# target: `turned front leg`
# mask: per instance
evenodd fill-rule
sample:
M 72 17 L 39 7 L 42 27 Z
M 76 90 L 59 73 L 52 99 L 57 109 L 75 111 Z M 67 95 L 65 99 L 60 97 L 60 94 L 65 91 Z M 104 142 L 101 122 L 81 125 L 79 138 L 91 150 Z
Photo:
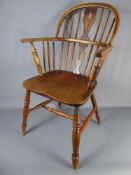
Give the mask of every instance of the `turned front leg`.
M 28 90 L 26 90 L 25 100 L 24 101 L 23 113 L 22 126 L 21 124 L 22 130 L 22 134 L 25 135 L 26 128 L 27 124 L 25 123 L 27 123 L 27 119 L 29 111 L 30 95 L 30 91 Z
M 79 152 L 80 136 L 80 121 L 79 108 L 77 107 L 75 107 L 75 109 L 73 123 L 72 139 L 73 150 L 72 157 L 72 163 L 73 167 L 75 170 L 78 169 L 79 157 Z

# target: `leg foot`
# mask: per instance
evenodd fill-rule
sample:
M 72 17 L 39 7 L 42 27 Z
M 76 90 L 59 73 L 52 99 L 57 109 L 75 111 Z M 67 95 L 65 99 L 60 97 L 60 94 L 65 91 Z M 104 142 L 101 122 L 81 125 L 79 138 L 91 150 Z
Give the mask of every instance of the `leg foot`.
M 23 116 L 21 128 L 22 134 L 24 136 L 26 132 L 26 128 L 27 124 L 25 123 L 27 123 L 27 119 L 29 110 L 30 96 L 30 91 L 28 90 L 26 90 L 26 93 L 24 103 L 23 112 Z
M 78 170 L 79 157 L 79 154 L 78 157 L 74 157 L 73 153 L 72 155 L 72 165 L 74 170 Z
M 26 127 L 27 125 L 26 124 L 22 124 L 21 129 L 21 130 L 23 137 L 26 133 L 25 130 L 26 132 Z

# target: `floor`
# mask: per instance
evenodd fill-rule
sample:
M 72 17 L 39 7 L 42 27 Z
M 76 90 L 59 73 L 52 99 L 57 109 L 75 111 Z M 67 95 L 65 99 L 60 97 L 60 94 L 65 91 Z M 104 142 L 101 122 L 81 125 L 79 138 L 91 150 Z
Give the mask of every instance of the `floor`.
M 50 175 L 54 174 L 61 175 L 87 175 L 131 175 L 131 108 L 101 108 L 102 123 L 99 127 L 95 121 L 95 116 L 91 121 L 83 134 L 81 138 L 80 153 L 80 167 L 78 171 L 72 170 L 71 165 L 71 157 L 72 149 L 71 140 L 71 136 L 72 126 L 70 120 L 57 117 L 53 114 L 47 112 L 42 109 L 36 111 L 30 114 L 28 122 L 28 131 L 27 135 L 23 136 L 19 132 L 21 120 L 21 110 L 1 110 L 0 113 L 0 175 Z M 81 111 L 81 115 L 86 116 L 89 109 L 84 109 L 84 107 Z M 68 112 L 72 113 L 72 108 L 68 108 Z

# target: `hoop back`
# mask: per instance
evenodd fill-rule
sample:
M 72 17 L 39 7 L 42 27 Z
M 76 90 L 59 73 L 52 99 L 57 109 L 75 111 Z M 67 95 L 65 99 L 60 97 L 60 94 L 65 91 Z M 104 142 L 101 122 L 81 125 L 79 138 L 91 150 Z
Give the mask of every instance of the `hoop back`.
M 118 30 L 119 24 L 119 15 L 116 9 L 111 5 L 103 3 L 86 3 L 84 4 L 80 4 L 66 11 L 60 19 L 58 23 L 56 33 L 56 37 L 70 38 L 74 38 L 78 39 L 95 41 L 111 45 L 113 41 Z M 73 67 L 75 67 L 74 72 L 75 73 L 89 74 L 95 61 L 95 54 L 100 47 L 91 46 L 79 44 L 79 46 L 75 46 L 75 43 L 73 47 L 72 45 L 72 52 L 70 60 L 73 60 L 73 57 L 77 57 Z M 71 46 L 68 45 L 64 47 L 67 50 L 68 56 L 65 57 L 69 57 L 69 51 Z

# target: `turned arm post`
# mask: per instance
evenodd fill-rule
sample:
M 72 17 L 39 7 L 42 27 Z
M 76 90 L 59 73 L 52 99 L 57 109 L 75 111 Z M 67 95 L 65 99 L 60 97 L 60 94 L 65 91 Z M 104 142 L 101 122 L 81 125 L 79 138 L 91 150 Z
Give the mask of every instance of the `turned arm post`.
M 91 71 L 89 75 L 89 83 L 91 83 L 95 81 L 103 64 L 103 63 L 105 60 L 108 54 L 112 49 L 112 46 L 110 45 L 97 51 L 95 56 L 96 56 L 97 61 L 96 62 L 94 66 L 93 66 Z
M 34 42 L 30 42 L 32 52 L 34 61 L 37 68 L 38 72 L 40 76 L 44 76 L 43 75 L 42 69 L 39 57 L 37 53 L 37 51 L 33 43 Z

